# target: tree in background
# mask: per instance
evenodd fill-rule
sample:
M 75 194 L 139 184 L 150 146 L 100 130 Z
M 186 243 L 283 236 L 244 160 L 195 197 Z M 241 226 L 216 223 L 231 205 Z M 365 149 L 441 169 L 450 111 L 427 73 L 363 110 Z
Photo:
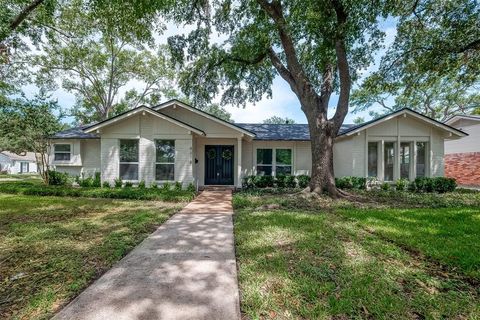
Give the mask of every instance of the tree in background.
M 268 118 L 263 121 L 263 123 L 268 124 L 294 124 L 296 123 L 295 120 L 291 119 L 287 117 L 283 118 L 278 116 L 273 116 L 269 118 Z
M 217 1 L 211 3 L 186 1 L 176 1 L 174 7 L 162 6 L 163 14 L 178 23 L 196 21 L 195 29 L 187 35 L 181 35 L 169 38 L 172 55 L 176 62 L 184 67 L 179 83 L 184 93 L 192 97 L 196 105 L 206 104 L 222 91 L 221 104 L 244 105 L 247 101 L 254 102 L 271 95 L 272 80 L 277 76 L 282 77 L 296 95 L 308 120 L 312 150 L 312 172 L 309 190 L 318 193 L 326 192 L 335 197 L 342 194 L 335 186 L 333 170 L 333 143 L 348 111 L 351 85 L 357 76 L 356 71 L 369 65 L 372 60 L 372 52 L 377 49 L 383 34 L 378 28 L 378 18 L 381 14 L 382 4 L 366 1 L 346 2 L 339 0 L 311 1 L 268 1 L 262 0 L 241 2 Z M 339 94 L 335 114 L 330 119 L 327 115 L 331 96 L 335 91 Z M 225 41 L 211 41 L 213 35 L 219 35 Z
M 361 124 L 365 122 L 365 119 L 362 117 L 356 117 L 353 121 L 353 123 L 359 125 L 357 124 Z
M 355 107 L 355 111 L 362 111 L 374 106 L 381 107 L 382 112 L 372 112 L 372 116 L 378 116 L 383 112 L 389 112 L 405 107 L 411 108 L 439 120 L 443 120 L 457 113 L 470 114 L 480 103 L 480 2 L 467 0 L 449 1 L 410 0 L 397 7 L 393 7 L 392 14 L 399 17 L 395 41 L 382 59 L 379 70 L 366 78 L 361 87 L 352 93 L 352 103 Z
M 63 89 L 75 94 L 76 98 L 73 114 L 78 122 L 87 123 L 103 120 L 134 107 L 144 104 L 158 104 L 164 93 L 168 93 L 172 86 L 174 75 L 173 69 L 169 64 L 169 57 L 163 47 L 159 47 L 153 52 L 154 44 L 147 45 L 133 37 L 124 35 L 109 24 L 115 21 L 107 18 L 99 22 L 90 12 L 82 10 L 83 1 L 77 2 L 61 9 L 55 25 L 56 32 L 40 46 L 41 52 L 33 57 L 34 67 L 39 68 L 35 73 L 38 85 L 52 89 L 56 89 L 59 79 Z M 135 81 L 143 87 L 140 91 L 133 89 L 127 90 L 128 85 Z
M 26 152 L 34 152 L 36 156 L 37 166 L 44 182 L 48 184 L 49 167 L 48 154 L 51 147 L 51 141 L 50 137 L 64 127 L 60 122 L 59 107 L 56 101 L 52 101 L 46 96 L 42 94 L 32 99 L 20 98 L 10 100 L 9 104 L 0 106 L 0 150 L 7 150 L 19 154 L 23 154 Z

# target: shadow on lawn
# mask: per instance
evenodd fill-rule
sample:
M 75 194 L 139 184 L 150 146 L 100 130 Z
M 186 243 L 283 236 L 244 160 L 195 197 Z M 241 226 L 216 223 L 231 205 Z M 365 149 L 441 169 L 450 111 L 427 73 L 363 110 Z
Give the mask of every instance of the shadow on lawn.
M 273 318 L 271 314 L 281 314 L 307 318 L 338 317 L 382 318 L 469 317 L 480 313 L 478 302 L 479 292 L 467 283 L 430 274 L 427 265 L 422 261 L 417 261 L 399 247 L 365 231 L 352 222 L 330 213 L 319 214 L 279 211 L 271 211 L 250 213 L 245 210 L 235 215 L 235 226 L 243 311 L 252 318 L 260 317 Z

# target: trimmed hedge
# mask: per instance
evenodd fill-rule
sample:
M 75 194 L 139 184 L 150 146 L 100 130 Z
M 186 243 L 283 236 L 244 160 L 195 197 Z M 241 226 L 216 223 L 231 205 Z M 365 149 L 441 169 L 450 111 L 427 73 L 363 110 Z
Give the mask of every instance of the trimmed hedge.
M 289 188 L 291 189 L 299 187 L 299 188 L 303 188 L 307 187 L 310 181 L 310 177 L 306 175 L 300 175 L 296 177 L 292 175 L 279 175 L 275 177 L 271 176 L 255 176 L 247 176 L 243 178 L 243 185 L 242 183 L 244 189 L 262 188 L 274 188 L 274 187 L 282 189 L 285 188 Z
M 426 177 L 420 177 L 409 183 L 408 189 L 409 191 L 418 192 L 434 192 L 441 193 L 452 192 L 456 189 L 457 185 L 456 180 L 452 178 L 440 177 L 432 177 L 434 178 Z
M 337 188 L 344 189 L 356 189 L 361 190 L 366 188 L 367 179 L 363 177 L 359 177 L 348 176 L 340 178 L 335 178 L 335 183 Z
M 123 199 L 148 200 L 155 200 L 173 202 L 191 201 L 194 197 L 196 191 L 188 190 L 176 190 L 161 188 L 76 188 L 64 186 L 49 186 L 25 182 L 5 182 L 0 184 L 0 192 L 12 194 L 18 194 L 42 196 L 79 197 L 100 198 Z

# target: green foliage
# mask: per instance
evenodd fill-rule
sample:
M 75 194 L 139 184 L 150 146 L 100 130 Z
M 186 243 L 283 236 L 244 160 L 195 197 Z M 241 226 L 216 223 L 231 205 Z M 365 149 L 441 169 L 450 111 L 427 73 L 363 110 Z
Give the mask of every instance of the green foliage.
M 111 186 L 109 182 L 108 181 L 104 181 L 102 185 L 103 188 L 107 188 L 107 189 L 111 188 Z
M 181 182 L 177 181 L 176 181 L 174 185 L 174 190 L 178 191 L 182 190 L 183 187 Z
M 94 178 L 92 183 L 92 187 L 96 187 L 97 188 L 101 187 L 101 173 L 99 172 L 95 172 L 94 174 Z
M 189 183 L 186 190 L 189 192 L 195 193 L 196 192 L 196 188 L 194 184 L 193 183 Z
M 287 117 L 283 118 L 278 116 L 273 116 L 269 118 L 268 118 L 263 121 L 263 123 L 268 124 L 294 124 L 296 123 L 295 120 L 291 119 Z
M 93 187 L 93 185 L 94 179 L 90 176 L 87 177 L 82 179 L 78 179 L 78 183 L 80 187 L 88 188 Z
M 68 185 L 57 185 L 47 186 L 36 183 L 24 182 L 4 182 L 0 183 L 0 193 L 18 194 L 42 196 L 78 197 L 102 198 L 123 199 L 148 200 L 157 200 L 177 202 L 182 201 L 188 201 L 193 198 L 194 192 L 182 190 L 145 188 L 144 189 L 128 187 L 124 188 L 94 188 L 90 187 L 80 188 L 75 188 Z
M 297 175 L 298 186 L 303 189 L 307 187 L 308 187 L 309 184 L 311 179 L 310 176 L 306 175 L 299 175 L 298 177 Z
M 398 191 L 405 191 L 409 185 L 409 180 L 407 179 L 398 179 L 395 183 L 395 189 Z
M 145 189 L 146 187 L 145 180 L 142 179 L 139 183 L 138 186 L 139 189 Z
M 335 183 L 337 187 L 337 188 L 344 189 L 365 189 L 366 185 L 367 179 L 363 177 L 361 177 L 345 176 L 347 177 L 335 178 Z
M 69 182 L 69 177 L 68 173 L 66 173 L 50 170 L 48 173 L 48 185 L 57 186 L 64 186 L 68 184 Z
M 274 177 L 272 176 L 265 175 L 263 176 L 255 176 L 254 181 L 255 188 L 256 187 L 261 188 L 274 187 Z
M 151 184 L 150 188 L 153 189 L 159 189 L 158 184 L 154 182 L 154 183 Z
M 291 175 L 287 175 L 285 178 L 285 187 L 290 188 L 295 188 L 297 186 L 297 182 L 296 181 L 295 176 Z
M 435 177 L 431 178 L 427 177 L 419 177 L 414 180 L 409 187 L 409 190 L 417 192 L 439 192 L 437 193 L 453 192 L 456 188 L 457 185 L 455 179 L 451 178 L 441 177 Z
M 381 190 L 385 191 L 389 191 L 391 188 L 391 184 L 387 182 L 383 182 L 385 183 L 382 183 L 380 187 L 381 189 Z
M 285 188 L 286 186 L 286 175 L 277 175 L 275 178 L 275 186 L 279 188 Z
M 255 182 L 254 184 L 255 178 L 254 174 L 249 176 L 245 176 L 242 181 L 242 189 L 250 189 L 255 187 Z
M 129 181 L 127 181 L 126 183 L 125 181 L 124 188 L 132 188 L 133 187 L 133 183 Z
M 164 182 L 166 183 L 163 183 L 160 189 L 164 191 L 168 191 L 171 190 L 171 184 L 168 182 Z
M 117 188 L 122 188 L 123 184 L 123 182 L 121 178 L 115 178 L 114 181 L 114 187 Z

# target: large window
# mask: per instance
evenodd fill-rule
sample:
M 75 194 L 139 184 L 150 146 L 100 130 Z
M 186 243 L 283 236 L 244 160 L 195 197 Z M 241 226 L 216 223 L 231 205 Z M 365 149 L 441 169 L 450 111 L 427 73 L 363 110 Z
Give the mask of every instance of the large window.
M 411 153 L 411 143 L 409 142 L 401 142 L 400 145 L 400 178 L 405 179 L 409 179 L 410 175 Z
M 418 177 L 422 177 L 426 176 L 427 145 L 427 143 L 425 142 L 417 142 L 416 145 L 416 176 Z
M 384 145 L 384 180 L 387 181 L 393 181 L 394 179 L 394 170 L 395 148 L 395 143 L 393 142 L 385 142 Z
M 120 140 L 120 178 L 123 180 L 138 180 L 139 158 L 139 144 L 138 140 Z
M 257 149 L 257 175 L 272 175 L 273 158 L 272 153 L 273 155 L 272 149 Z
M 291 175 L 292 173 L 292 150 L 290 149 L 276 149 L 275 152 L 275 158 L 276 162 L 275 171 L 275 175 Z
M 175 154 L 175 140 L 155 140 L 156 152 L 156 156 L 155 179 L 158 181 L 174 181 Z
M 57 161 L 70 161 L 71 157 L 71 145 L 69 144 L 55 144 L 54 147 L 54 160 Z
M 368 176 L 371 177 L 377 177 L 378 165 L 378 142 L 369 142 L 368 145 Z

